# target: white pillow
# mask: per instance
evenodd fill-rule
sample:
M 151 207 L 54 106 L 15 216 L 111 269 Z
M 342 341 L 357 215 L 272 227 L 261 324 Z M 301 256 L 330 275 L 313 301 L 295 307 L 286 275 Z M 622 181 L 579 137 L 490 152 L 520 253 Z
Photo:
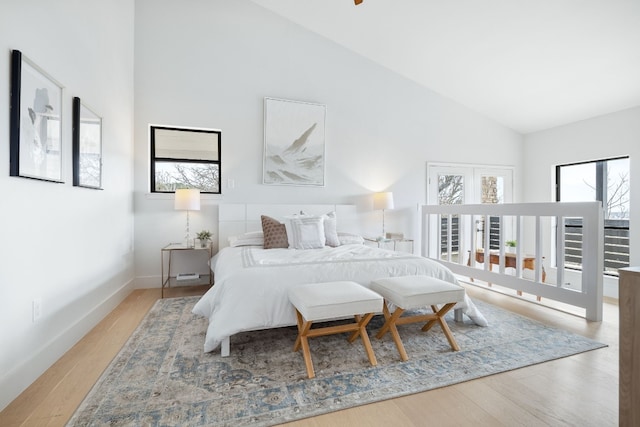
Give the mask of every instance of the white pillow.
M 300 249 L 307 249 L 324 248 L 326 240 L 324 228 L 324 217 L 295 216 L 286 218 L 285 225 L 287 232 L 287 237 L 289 241 L 289 248 Z
M 322 216 L 324 220 L 324 231 L 326 239 L 326 245 L 334 247 L 340 246 L 341 243 L 338 236 L 337 229 L 337 218 L 336 213 L 332 211 Z
M 338 237 L 341 245 L 354 244 L 364 244 L 364 239 L 362 236 L 350 233 L 338 232 Z
M 237 236 L 229 237 L 230 246 L 234 247 L 243 246 L 264 246 L 264 235 L 262 231 L 256 231 L 252 232 L 248 232 Z
M 311 217 L 304 212 L 300 210 L 300 213 L 286 216 L 283 218 L 282 222 L 285 226 L 286 234 L 287 234 L 288 246 L 290 248 L 294 248 L 294 244 L 293 231 L 291 225 L 291 220 L 306 217 Z

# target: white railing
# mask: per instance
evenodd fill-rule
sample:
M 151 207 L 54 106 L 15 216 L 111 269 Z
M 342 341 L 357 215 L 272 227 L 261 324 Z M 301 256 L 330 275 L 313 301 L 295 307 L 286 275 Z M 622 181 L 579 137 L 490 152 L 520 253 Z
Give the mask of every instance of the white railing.
M 424 205 L 421 210 L 422 224 L 422 255 L 440 261 L 457 274 L 474 278 L 515 290 L 558 301 L 585 309 L 585 318 L 594 321 L 602 321 L 603 275 L 603 216 L 600 202 L 572 203 L 481 204 L 477 205 Z M 583 240 L 582 248 L 583 266 L 580 283 L 575 285 L 565 282 L 564 253 L 564 232 L 558 232 L 558 227 L 564 227 L 564 218 L 581 218 L 583 222 Z M 518 241 L 515 254 L 507 254 L 503 245 L 486 256 L 484 248 L 490 248 L 488 227 L 491 217 L 499 217 L 499 241 L 514 240 Z M 487 231 L 481 238 L 482 242 L 478 244 L 477 224 L 483 220 Z M 451 219 L 458 216 L 458 236 L 452 236 Z M 555 275 L 545 275 L 545 260 L 554 261 L 550 264 Z M 526 268 L 533 268 L 533 278 L 525 278 L 525 267 L 520 260 L 527 261 Z M 447 230 L 441 233 L 442 218 L 447 218 Z M 512 262 L 515 256 L 514 269 L 507 265 L 507 256 Z M 455 239 L 458 243 L 457 251 L 450 245 Z M 483 259 L 483 264 L 477 263 L 476 259 Z M 493 265 L 498 266 L 498 271 L 493 271 Z

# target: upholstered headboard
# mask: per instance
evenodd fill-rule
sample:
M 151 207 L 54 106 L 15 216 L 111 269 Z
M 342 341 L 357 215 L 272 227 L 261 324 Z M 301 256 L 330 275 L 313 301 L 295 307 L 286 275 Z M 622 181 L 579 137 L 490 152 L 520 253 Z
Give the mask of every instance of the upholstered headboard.
M 306 214 L 315 215 L 321 215 L 332 211 L 336 211 L 338 231 L 349 232 L 357 234 L 361 233 L 355 205 L 324 204 L 310 205 L 288 204 L 220 204 L 219 209 L 218 238 L 218 249 L 229 246 L 229 237 L 252 231 L 258 231 L 262 229 L 260 216 L 266 215 L 280 220 L 285 216 L 299 213 L 303 210 Z

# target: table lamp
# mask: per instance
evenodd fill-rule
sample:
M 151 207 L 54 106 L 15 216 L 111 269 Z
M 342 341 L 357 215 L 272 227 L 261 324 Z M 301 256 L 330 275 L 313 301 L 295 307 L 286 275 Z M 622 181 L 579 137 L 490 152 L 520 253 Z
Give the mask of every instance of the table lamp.
M 190 243 L 189 214 L 190 211 L 196 211 L 200 210 L 200 189 L 178 189 L 175 191 L 174 208 L 176 210 L 186 210 L 186 225 L 185 244 L 187 247 L 191 247 Z
M 374 194 L 373 201 L 373 210 L 382 210 L 382 235 L 380 239 L 385 239 L 385 218 L 384 211 L 387 209 L 394 209 L 393 192 L 380 192 Z

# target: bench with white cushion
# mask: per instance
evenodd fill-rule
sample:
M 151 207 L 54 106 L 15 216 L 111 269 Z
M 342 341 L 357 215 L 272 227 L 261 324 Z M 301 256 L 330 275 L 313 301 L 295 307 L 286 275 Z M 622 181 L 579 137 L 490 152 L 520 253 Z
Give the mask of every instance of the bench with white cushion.
M 371 365 L 375 366 L 377 362 L 366 331 L 366 326 L 374 315 L 382 310 L 383 300 L 380 295 L 354 282 L 348 281 L 337 281 L 296 286 L 289 291 L 289 299 L 296 311 L 299 332 L 293 350 L 297 351 L 302 347 L 308 377 L 312 379 L 315 375 L 309 348 L 308 338 L 341 333 L 352 332 L 347 341 L 352 342 L 360 335 Z M 355 322 L 351 323 L 311 329 L 311 323 L 351 317 L 355 317 Z
M 376 336 L 380 340 L 389 330 L 403 362 L 409 359 L 396 326 L 409 323 L 422 322 L 428 322 L 422 327 L 422 331 L 428 331 L 435 323 L 439 323 L 453 350 L 458 351 L 459 347 L 448 326 L 444 317 L 449 310 L 455 306 L 457 302 L 464 301 L 465 291 L 462 286 L 427 276 L 403 276 L 378 279 L 371 282 L 370 288 L 384 297 L 383 311 L 386 321 Z M 403 311 L 417 309 L 430 306 L 434 313 L 420 314 L 402 317 Z M 390 313 L 388 304 L 395 306 L 394 312 Z M 438 308 L 438 304 L 443 306 Z

